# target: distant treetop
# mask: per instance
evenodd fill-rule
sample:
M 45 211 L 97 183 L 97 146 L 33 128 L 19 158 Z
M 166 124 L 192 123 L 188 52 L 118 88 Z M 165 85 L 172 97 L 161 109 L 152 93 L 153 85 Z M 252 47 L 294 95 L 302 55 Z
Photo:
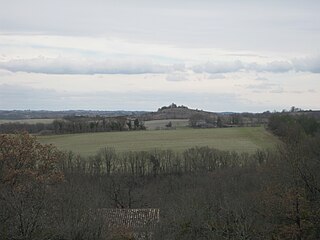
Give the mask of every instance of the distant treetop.
M 164 110 L 167 109 L 179 108 L 183 108 L 187 109 L 189 108 L 183 105 L 179 106 L 178 106 L 174 103 L 172 103 L 172 104 L 168 106 L 164 106 L 158 109 L 158 111 Z

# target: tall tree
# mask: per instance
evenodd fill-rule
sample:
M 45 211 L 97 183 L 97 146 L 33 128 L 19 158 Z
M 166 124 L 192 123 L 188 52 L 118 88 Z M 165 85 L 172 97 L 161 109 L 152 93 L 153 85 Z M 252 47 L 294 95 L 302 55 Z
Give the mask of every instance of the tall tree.
M 44 228 L 46 228 L 45 220 L 48 213 L 45 210 L 48 205 L 47 193 L 51 191 L 54 184 L 63 181 L 63 175 L 58 166 L 63 154 L 50 145 L 42 145 L 37 142 L 35 138 L 26 133 L 16 135 L 0 135 L 0 203 L 1 218 L 0 218 L 2 229 L 0 228 L 2 239 L 29 239 L 44 238 Z

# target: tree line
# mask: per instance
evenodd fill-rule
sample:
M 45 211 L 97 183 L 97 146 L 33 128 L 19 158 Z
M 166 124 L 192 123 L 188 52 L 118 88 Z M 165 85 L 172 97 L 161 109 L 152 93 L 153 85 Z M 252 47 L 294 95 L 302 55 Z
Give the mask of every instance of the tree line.
M 100 117 L 66 117 L 62 119 L 57 119 L 50 123 L 38 123 L 32 124 L 26 123 L 12 122 L 0 124 L 0 133 L 5 134 L 9 134 L 26 131 L 31 134 L 68 134 L 77 133 L 100 132 L 120 131 L 135 130 L 144 130 L 145 127 L 143 122 L 137 118 L 117 117 L 112 118 L 108 117 Z
M 216 116 L 208 116 L 198 113 L 191 115 L 189 121 L 189 125 L 194 128 L 212 128 L 219 127 L 217 128 L 228 127 L 252 127 L 264 125 L 268 124 L 268 119 L 271 114 L 268 112 L 263 113 L 233 113 L 219 114 Z

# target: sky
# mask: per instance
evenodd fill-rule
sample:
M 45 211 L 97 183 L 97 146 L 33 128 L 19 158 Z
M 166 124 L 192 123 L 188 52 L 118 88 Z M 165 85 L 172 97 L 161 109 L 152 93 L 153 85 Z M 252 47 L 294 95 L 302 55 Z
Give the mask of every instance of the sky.
M 155 110 L 159 107 L 173 103 L 210 111 L 258 112 L 288 109 L 292 106 L 304 109 L 320 109 L 320 1 L 316 0 L 238 0 L 114 0 L 0 0 L 0 109 L 5 110 L 17 109 L 50 110 L 84 109 L 99 110 Z

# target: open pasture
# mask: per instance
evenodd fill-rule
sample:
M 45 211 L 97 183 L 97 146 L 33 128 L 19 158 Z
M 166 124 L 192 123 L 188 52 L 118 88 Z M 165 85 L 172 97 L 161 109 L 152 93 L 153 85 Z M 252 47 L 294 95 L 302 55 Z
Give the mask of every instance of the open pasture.
M 144 124 L 147 130 L 156 130 L 167 129 L 166 125 L 170 122 L 171 122 L 172 126 L 173 129 L 184 128 L 188 126 L 189 124 L 189 120 L 187 119 L 167 119 L 165 120 L 155 120 L 145 121 Z
M 216 148 L 222 150 L 230 150 L 240 152 L 253 152 L 258 149 L 273 148 L 277 142 L 278 139 L 261 127 L 246 127 L 242 128 L 237 128 L 196 129 L 187 128 L 179 130 L 147 131 L 115 132 L 91 133 L 42 136 L 38 136 L 38 140 L 42 143 L 49 144 L 53 144 L 59 148 L 65 150 L 70 150 L 85 156 L 95 154 L 99 149 L 107 146 L 114 147 L 116 151 L 120 152 L 131 151 L 140 151 L 158 149 L 170 149 L 180 152 L 188 148 L 199 146 L 207 146 Z

